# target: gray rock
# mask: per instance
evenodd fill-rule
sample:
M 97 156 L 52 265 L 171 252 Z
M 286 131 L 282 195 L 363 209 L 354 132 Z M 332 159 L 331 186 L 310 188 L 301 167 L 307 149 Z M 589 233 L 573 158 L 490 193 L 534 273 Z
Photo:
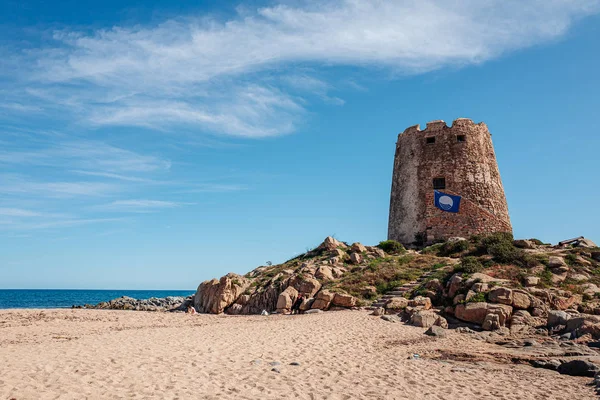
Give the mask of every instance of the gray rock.
M 275 367 L 276 368 L 272 368 L 271 370 L 272 372 L 281 373 L 280 369 Z
M 549 310 L 548 313 L 547 326 L 551 328 L 557 326 L 562 325 L 566 325 L 570 315 L 563 311 L 553 310 Z
M 274 362 L 270 362 L 269 365 L 272 366 L 277 366 L 281 365 L 281 363 L 277 361 L 272 361 Z
M 596 365 L 588 361 L 582 360 L 574 360 L 569 362 L 561 364 L 557 369 L 559 373 L 572 376 L 577 376 L 594 377 L 597 372 L 600 371 L 600 368 Z
M 425 333 L 426 335 L 431 336 L 443 338 L 447 336 L 447 334 L 446 329 L 436 325 L 432 325 Z
M 385 321 L 394 323 L 399 322 L 401 322 L 401 318 L 396 315 L 384 315 L 380 317 Z
M 306 314 L 314 314 L 321 313 L 324 311 L 320 309 L 310 309 L 312 310 L 308 310 L 303 313 Z
M 293 366 L 299 366 L 302 365 L 298 362 L 291 362 L 290 365 Z
M 533 360 L 532 362 L 531 360 L 531 365 L 535 368 L 540 368 L 553 370 L 557 370 L 557 368 L 561 365 L 560 361 L 556 360 Z

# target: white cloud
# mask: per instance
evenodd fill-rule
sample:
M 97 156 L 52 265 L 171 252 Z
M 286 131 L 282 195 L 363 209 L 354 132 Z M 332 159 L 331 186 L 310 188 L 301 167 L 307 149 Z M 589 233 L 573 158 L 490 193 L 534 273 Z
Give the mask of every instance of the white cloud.
M 30 178 L 17 175 L 3 174 L 0 177 L 0 194 L 8 196 L 32 196 L 35 198 L 69 198 L 85 196 L 102 196 L 119 191 L 121 186 L 109 183 L 101 182 L 76 182 L 54 181 L 43 182 L 35 181 Z
M 195 203 L 190 203 L 167 201 L 140 199 L 136 199 L 132 200 L 122 200 L 114 201 L 110 203 L 93 207 L 95 210 L 119 212 L 124 212 L 145 213 L 157 211 L 163 209 L 177 208 L 188 205 L 192 205 Z
M 0 151 L 0 163 L 36 165 L 60 167 L 72 167 L 97 171 L 141 173 L 169 169 L 171 165 L 170 161 L 164 160 L 157 157 L 145 155 L 109 145 L 100 141 L 81 140 L 54 143 L 41 147 L 30 148 L 23 150 L 6 147 Z
M 336 85 L 319 85 L 318 67 L 355 66 L 400 74 L 422 73 L 451 65 L 458 66 L 481 63 L 504 53 L 562 37 L 576 20 L 599 11 L 600 0 L 343 0 L 332 2 L 303 1 L 296 6 L 278 5 L 240 14 L 227 21 L 189 16 L 153 26 L 119 26 L 89 33 L 66 30 L 55 33 L 56 46 L 29 53 L 27 61 L 37 69 L 28 71 L 28 94 L 36 107 L 67 109 L 83 122 L 104 125 L 129 125 L 168 129 L 184 126 L 208 131 L 248 137 L 271 136 L 290 132 L 295 129 L 307 106 L 303 96 L 307 89 L 316 91 L 324 100 L 340 104 L 343 100 L 322 93 Z M 299 66 L 309 66 L 317 71 L 305 79 L 304 87 L 290 87 L 280 83 L 291 76 L 298 76 Z M 11 103 L 27 105 L 22 99 L 16 98 Z

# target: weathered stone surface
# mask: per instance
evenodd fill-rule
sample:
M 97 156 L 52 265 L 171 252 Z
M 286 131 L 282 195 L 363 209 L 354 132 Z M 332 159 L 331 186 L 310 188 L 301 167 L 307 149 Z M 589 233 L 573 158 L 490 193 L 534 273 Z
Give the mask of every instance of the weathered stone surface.
M 100 309 L 123 310 L 148 311 L 187 311 L 188 307 L 193 306 L 193 296 L 185 297 L 170 296 L 163 298 L 157 298 L 153 297 L 148 299 L 137 299 L 126 296 L 121 297 L 105 302 L 101 302 L 96 305 L 74 306 L 74 308 Z
M 558 256 L 551 256 L 549 257 L 548 266 L 550 268 L 557 273 L 567 272 L 569 269 L 563 258 Z
M 522 290 L 513 290 L 513 301 L 512 305 L 516 308 L 519 309 L 526 309 L 530 308 L 532 304 L 530 295 L 526 292 Z
M 600 288 L 596 285 L 591 283 L 587 283 L 582 285 L 579 287 L 583 290 L 583 294 L 590 296 L 593 296 L 599 293 L 600 293 Z
M 313 297 L 321 288 L 321 283 L 317 279 L 310 277 L 302 276 L 296 276 L 291 280 L 290 285 L 294 287 L 298 292 L 302 294 L 306 297 Z
M 464 302 L 466 297 L 464 294 L 458 294 L 460 295 L 456 295 L 453 300 L 453 304 L 456 305 L 460 303 L 460 302 Z
M 565 311 L 553 310 L 549 311 L 548 310 L 547 325 L 548 327 L 552 327 L 562 325 L 566 325 L 567 322 L 570 317 Z
M 347 294 L 336 293 L 332 301 L 332 304 L 336 306 L 342 307 L 346 307 L 348 308 L 353 307 L 356 305 L 357 299 L 351 295 Z
M 494 314 L 498 315 L 498 320 L 501 327 L 505 326 L 508 322 L 512 314 L 513 307 L 508 305 L 502 304 L 488 304 L 488 314 Z
M 431 309 L 432 307 L 431 299 L 422 296 L 418 296 L 413 299 L 409 300 L 408 305 L 411 307 L 422 307 L 422 309 L 427 310 Z
M 443 291 L 443 286 L 439 279 L 433 279 L 425 283 L 424 287 L 429 290 L 433 291 L 437 293 Z
M 438 318 L 438 315 L 431 311 L 418 311 L 412 315 L 411 321 L 412 325 L 420 327 L 425 327 L 425 328 L 433 326 L 436 322 Z
M 537 246 L 530 240 L 525 240 L 521 239 L 519 240 L 515 240 L 513 243 L 515 247 L 526 249 L 535 249 Z
M 361 254 L 367 252 L 367 248 L 363 245 L 360 243 L 356 242 L 351 245 L 351 251 Z
M 448 283 L 448 297 L 453 298 L 456 294 L 460 287 L 463 280 L 461 276 L 457 274 L 454 274 L 451 278 Z
M 575 244 L 576 247 L 591 248 L 596 248 L 598 247 L 594 242 L 589 239 L 584 238 L 584 239 L 577 240 L 579 241 Z
M 447 336 L 447 330 L 441 327 L 436 325 L 433 325 L 429 327 L 429 328 L 425 333 L 426 335 L 431 336 L 443 338 Z
M 386 302 L 385 307 L 386 310 L 389 310 L 388 313 L 399 312 L 406 308 L 407 307 L 409 303 L 408 299 L 401 297 L 395 297 Z
M 420 132 L 419 127 L 407 128 L 397 139 L 390 206 L 388 238 L 409 244 L 415 240 L 415 236 L 427 232 L 423 239 L 427 242 L 454 237 L 469 237 L 475 234 L 512 231 L 505 197 L 490 136 L 485 124 L 477 124 L 467 119 L 457 119 L 449 128 L 444 121 L 433 121 L 428 123 L 426 131 Z M 447 174 L 446 181 L 451 175 L 452 189 L 463 196 L 460 213 L 445 213 L 435 208 L 433 199 L 432 180 L 440 176 L 442 165 L 452 159 L 452 172 Z M 465 143 L 456 144 L 457 138 L 467 138 Z
M 535 286 L 539 284 L 540 279 L 539 277 L 531 276 L 526 276 L 523 281 L 525 286 L 532 287 L 530 286 Z
M 317 309 L 326 310 L 330 305 L 336 294 L 327 290 L 323 290 L 317 294 L 315 300 L 312 305 L 311 309 Z
M 478 302 L 476 303 L 458 304 L 455 309 L 455 315 L 458 319 L 469 322 L 482 325 L 488 312 L 488 304 L 483 302 Z
M 343 243 L 329 236 L 324 241 L 321 245 L 317 247 L 318 250 L 322 250 L 331 251 L 340 248 L 347 248 L 347 246 Z
M 600 263 L 600 251 L 595 251 L 591 252 L 591 258 L 595 260 L 595 261 L 599 261 Z
M 300 310 L 303 311 L 305 311 L 311 309 L 313 302 L 314 304 L 315 299 L 313 298 L 304 298 L 300 306 Z
M 305 311 L 305 314 L 314 314 L 324 312 L 320 309 L 312 309 Z
M 277 311 L 280 313 L 286 313 L 290 311 L 294 302 L 298 296 L 298 292 L 293 286 L 289 286 L 279 295 L 277 303 Z
M 500 322 L 499 315 L 494 313 L 490 313 L 485 316 L 482 326 L 482 328 L 485 330 L 491 331 L 499 329 L 501 327 Z
M 331 267 L 323 265 L 318 268 L 315 274 L 316 278 L 328 281 L 331 281 L 335 279 L 333 275 L 333 272 Z
M 366 246 L 367 250 L 369 253 L 377 258 L 382 258 L 386 257 L 386 253 L 381 249 L 377 247 L 373 246 Z
M 374 286 L 365 286 L 361 291 L 362 295 L 367 298 L 376 296 L 377 294 L 377 288 Z
M 378 307 L 370 314 L 376 316 L 381 316 L 385 314 L 385 309 L 382 307 Z
M 507 288 L 500 287 L 492 290 L 488 293 L 488 300 L 493 303 L 505 304 L 510 305 L 513 303 L 513 294 L 512 290 Z
M 251 282 L 249 279 L 236 274 L 231 273 L 224 276 L 219 280 L 215 279 L 204 282 L 200 284 L 194 297 L 194 307 L 199 312 L 218 314 L 223 313 L 225 309 L 235 302 L 240 295 L 244 292 Z
M 359 264 L 363 262 L 363 257 L 360 253 L 354 252 L 350 254 L 350 259 L 353 264 Z
M 562 364 L 558 366 L 557 371 L 562 374 L 574 376 L 594 377 L 596 373 L 600 371 L 600 368 L 596 365 L 588 361 L 584 360 L 574 360 Z
M 388 322 L 397 323 L 398 321 L 398 323 L 402 321 L 401 318 L 396 315 L 382 315 L 381 318 L 382 319 Z
M 472 285 L 471 290 L 476 293 L 485 292 L 487 292 L 489 288 L 487 283 L 479 282 Z

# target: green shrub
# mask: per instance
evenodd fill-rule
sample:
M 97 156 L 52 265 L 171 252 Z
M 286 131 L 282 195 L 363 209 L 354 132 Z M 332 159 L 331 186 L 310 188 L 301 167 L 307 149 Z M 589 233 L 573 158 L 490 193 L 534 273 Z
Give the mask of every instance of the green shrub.
M 396 241 L 392 240 L 381 241 L 377 246 L 377 247 L 390 254 L 402 254 L 406 252 L 404 246 L 400 243 Z
M 544 243 L 540 240 L 536 238 L 532 238 L 531 240 L 530 238 L 530 241 L 537 245 L 544 245 Z
M 458 240 L 460 241 L 447 242 L 443 244 L 440 250 L 440 256 L 448 256 L 463 252 L 469 249 L 469 242 L 465 240 Z
M 444 244 L 442 243 L 437 243 L 430 246 L 424 248 L 421 252 L 423 254 L 432 254 L 439 255 L 441 252 L 443 248 Z
M 467 303 L 474 302 L 486 302 L 486 296 L 484 292 L 480 292 L 478 293 L 477 293 L 468 300 L 466 301 Z
M 576 255 L 571 253 L 568 253 L 564 258 L 565 261 L 567 265 L 572 266 L 579 264 L 579 262 Z
M 477 257 L 471 256 L 466 256 L 461 259 L 461 263 L 454 267 L 454 272 L 459 272 L 470 273 L 468 274 L 479 272 L 483 270 L 483 266 Z

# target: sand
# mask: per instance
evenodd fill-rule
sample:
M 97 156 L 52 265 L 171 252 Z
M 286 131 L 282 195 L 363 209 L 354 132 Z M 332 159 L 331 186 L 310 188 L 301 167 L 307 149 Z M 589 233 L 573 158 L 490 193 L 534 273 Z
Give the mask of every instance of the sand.
M 295 316 L 223 316 L 92 310 L 4 310 L 0 312 L 0 399 L 224 399 L 582 399 L 595 398 L 589 379 L 564 376 L 554 372 L 509 363 L 448 361 L 430 358 L 445 349 L 470 353 L 493 352 L 495 345 L 471 339 L 467 335 L 452 332 L 444 339 L 431 338 L 423 334 L 425 329 L 384 321 L 363 311 L 345 311 Z M 279 373 L 272 371 L 271 362 L 278 362 Z M 408 359 L 414 352 L 422 357 Z

